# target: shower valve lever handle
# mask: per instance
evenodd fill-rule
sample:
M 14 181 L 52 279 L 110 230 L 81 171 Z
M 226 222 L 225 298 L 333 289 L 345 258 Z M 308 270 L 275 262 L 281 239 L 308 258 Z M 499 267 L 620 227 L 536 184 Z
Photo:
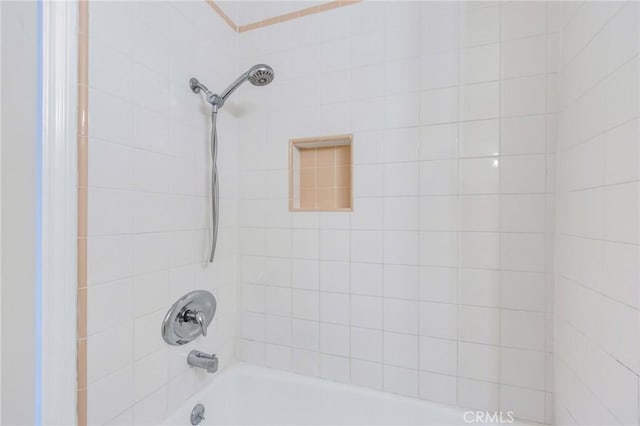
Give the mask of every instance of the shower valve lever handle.
M 201 312 L 196 312 L 189 311 L 185 312 L 183 317 L 186 322 L 191 322 L 199 325 L 202 335 L 206 337 L 207 335 L 207 323 L 205 315 Z

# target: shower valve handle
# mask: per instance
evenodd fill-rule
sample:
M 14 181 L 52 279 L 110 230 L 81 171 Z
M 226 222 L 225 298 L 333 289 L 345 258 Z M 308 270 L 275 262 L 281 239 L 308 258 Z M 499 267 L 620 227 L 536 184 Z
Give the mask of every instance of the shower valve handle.
M 202 335 L 206 337 L 207 335 L 207 323 L 205 315 L 201 312 L 194 312 L 188 310 L 183 314 L 184 321 L 193 323 L 198 324 L 201 330 Z

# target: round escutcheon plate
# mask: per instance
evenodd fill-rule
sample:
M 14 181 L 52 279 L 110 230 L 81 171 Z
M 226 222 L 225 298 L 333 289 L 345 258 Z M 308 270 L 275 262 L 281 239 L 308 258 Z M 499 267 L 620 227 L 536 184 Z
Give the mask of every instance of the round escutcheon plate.
M 162 323 L 161 331 L 163 338 L 168 344 L 176 346 L 185 344 L 190 342 L 202 334 L 202 328 L 195 322 L 188 320 L 189 316 L 200 312 L 204 315 L 206 327 L 208 327 L 214 317 L 216 309 L 216 299 L 209 291 L 203 290 L 197 290 L 187 294 L 176 301 L 166 315 Z

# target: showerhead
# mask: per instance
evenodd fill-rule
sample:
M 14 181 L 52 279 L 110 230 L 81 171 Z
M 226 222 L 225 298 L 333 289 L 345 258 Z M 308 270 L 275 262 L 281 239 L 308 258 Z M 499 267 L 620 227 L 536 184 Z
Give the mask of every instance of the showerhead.
M 253 85 L 258 86 L 264 86 L 272 82 L 274 78 L 274 71 L 269 65 L 259 64 L 252 67 L 248 72 L 248 79 Z
M 194 93 L 198 93 L 202 90 L 205 93 L 207 101 L 212 104 L 215 112 L 222 107 L 229 96 L 243 83 L 248 80 L 255 86 L 263 86 L 267 85 L 273 81 L 275 74 L 273 68 L 264 64 L 259 64 L 252 67 L 240 76 L 219 95 L 211 92 L 195 78 L 190 79 L 190 87 Z

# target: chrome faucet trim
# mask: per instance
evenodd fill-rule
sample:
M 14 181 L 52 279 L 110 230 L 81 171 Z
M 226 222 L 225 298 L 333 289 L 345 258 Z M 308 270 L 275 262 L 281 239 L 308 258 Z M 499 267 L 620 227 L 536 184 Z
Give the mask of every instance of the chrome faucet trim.
M 209 373 L 215 373 L 218 369 L 218 359 L 216 354 L 207 354 L 196 350 L 192 350 L 188 355 L 187 360 L 188 365 L 192 367 L 200 368 L 205 370 Z

